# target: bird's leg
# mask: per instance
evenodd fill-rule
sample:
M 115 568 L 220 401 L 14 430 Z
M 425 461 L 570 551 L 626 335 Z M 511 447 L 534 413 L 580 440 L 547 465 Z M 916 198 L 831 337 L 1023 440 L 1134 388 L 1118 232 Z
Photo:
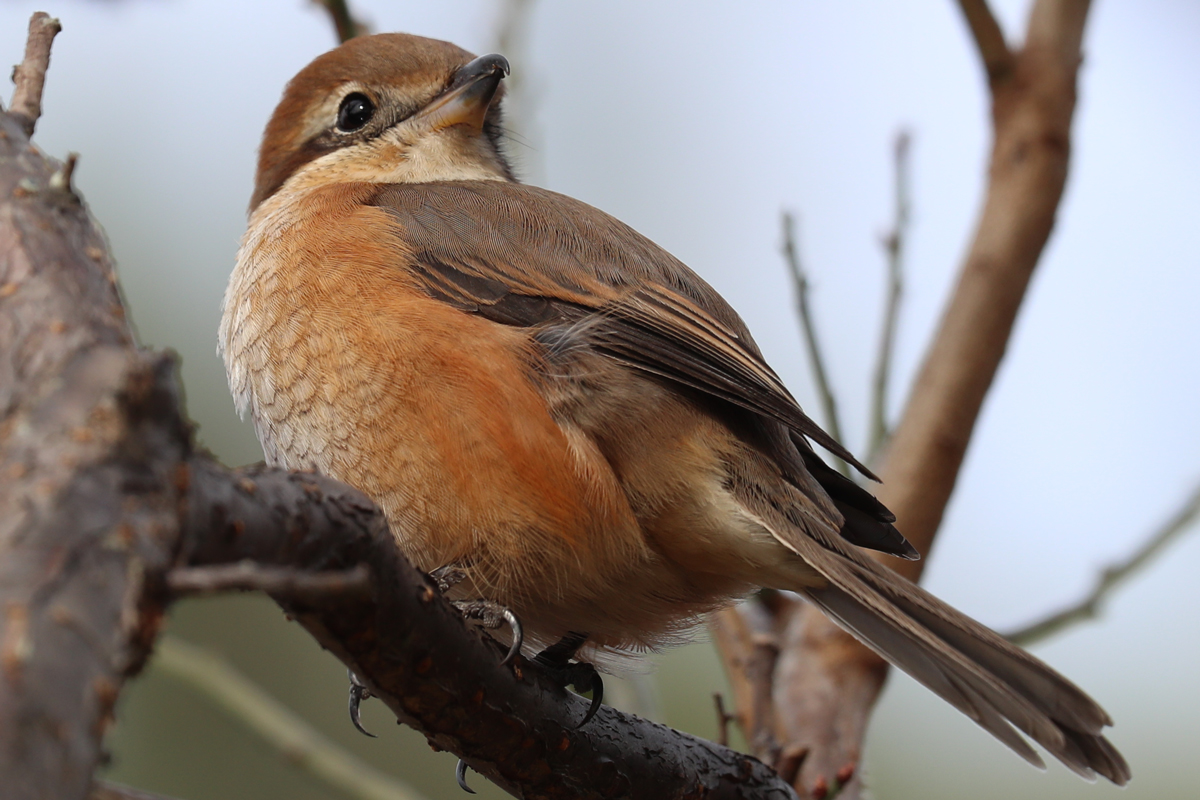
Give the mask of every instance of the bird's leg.
M 375 735 L 363 728 L 360 716 L 360 705 L 362 701 L 373 696 L 368 689 L 352 670 L 348 670 L 348 677 L 350 682 L 349 703 L 349 712 L 352 723 L 359 732 L 375 739 Z
M 446 594 L 453 587 L 464 580 L 467 576 L 466 572 L 454 565 L 450 564 L 436 569 L 429 573 L 429 577 L 433 579 L 439 590 L 442 594 Z
M 501 666 L 511 663 L 520 651 L 523 641 L 523 630 L 519 620 L 511 610 L 499 603 L 481 598 L 475 600 L 450 602 L 464 618 L 477 623 L 486 629 L 493 630 L 507 623 L 512 634 L 512 642 L 506 655 L 502 661 Z M 429 574 L 443 594 L 467 578 L 467 573 L 458 566 L 451 564 L 434 570 Z
M 571 632 L 536 656 L 533 660 L 564 686 L 574 686 L 578 691 L 592 691 L 591 704 L 584 718 L 576 728 L 582 728 L 598 711 L 603 699 L 603 681 L 601 676 L 592 664 L 579 661 L 572 661 L 589 636 L 585 633 Z

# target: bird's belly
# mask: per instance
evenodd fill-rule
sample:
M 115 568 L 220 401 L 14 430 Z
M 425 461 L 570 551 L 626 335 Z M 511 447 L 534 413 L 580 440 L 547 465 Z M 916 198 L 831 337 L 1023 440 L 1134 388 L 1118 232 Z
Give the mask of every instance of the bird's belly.
M 435 301 L 394 292 L 356 292 L 355 303 L 324 298 L 272 314 L 254 313 L 224 345 L 232 372 L 244 375 L 246 397 L 269 462 L 289 469 L 314 469 L 362 489 L 383 508 L 401 549 L 418 568 L 428 571 L 450 563 L 462 567 L 470 578 L 456 589 L 465 596 L 484 596 L 513 607 L 537 642 L 583 628 L 610 645 L 649 644 L 695 606 L 681 606 L 676 569 L 651 549 L 615 475 L 589 441 L 562 429 L 553 419 L 530 369 L 527 333 L 476 318 Z

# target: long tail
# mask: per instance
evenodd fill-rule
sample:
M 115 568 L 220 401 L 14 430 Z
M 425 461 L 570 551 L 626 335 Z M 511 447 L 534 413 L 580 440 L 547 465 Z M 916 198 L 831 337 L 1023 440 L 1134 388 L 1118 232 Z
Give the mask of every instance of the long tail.
M 1130 769 L 1122 756 L 1100 732 L 1112 721 L 1094 700 L 1047 665 L 905 579 L 871 562 L 827 551 L 819 568 L 830 581 L 826 587 L 801 590 L 811 601 L 868 646 L 958 708 L 1032 764 L 1043 766 L 1042 760 L 1017 730 L 1023 731 L 1078 774 L 1092 779 L 1097 773 L 1122 786 L 1130 779 Z

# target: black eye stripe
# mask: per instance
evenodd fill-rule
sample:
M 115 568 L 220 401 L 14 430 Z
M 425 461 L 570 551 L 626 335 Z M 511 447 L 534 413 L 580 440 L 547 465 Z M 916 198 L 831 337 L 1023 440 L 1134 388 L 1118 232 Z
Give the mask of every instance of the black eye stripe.
M 371 121 L 376 111 L 374 103 L 364 94 L 355 92 L 346 96 L 342 101 L 339 107 L 337 117 L 337 129 L 343 132 L 353 132 L 359 130 Z

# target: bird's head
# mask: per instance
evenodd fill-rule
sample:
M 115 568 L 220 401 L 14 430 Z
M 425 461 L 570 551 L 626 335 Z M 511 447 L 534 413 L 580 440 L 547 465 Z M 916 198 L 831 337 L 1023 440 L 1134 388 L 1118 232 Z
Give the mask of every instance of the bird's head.
M 353 39 L 311 62 L 289 83 L 266 128 L 260 153 L 251 210 L 284 187 L 360 181 L 395 183 L 482 179 L 513 180 L 512 172 L 500 149 L 500 102 L 509 63 L 500 55 L 475 56 L 450 43 L 404 34 L 381 34 Z

